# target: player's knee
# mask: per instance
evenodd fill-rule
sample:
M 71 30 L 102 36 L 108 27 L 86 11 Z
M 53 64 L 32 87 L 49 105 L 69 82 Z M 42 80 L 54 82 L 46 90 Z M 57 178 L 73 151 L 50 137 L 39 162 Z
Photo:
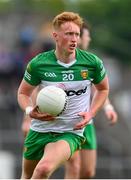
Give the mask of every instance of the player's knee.
M 38 174 L 39 177 L 44 178 L 42 177 L 47 178 L 48 178 L 48 177 L 51 172 L 53 168 L 51 164 L 52 163 L 45 162 L 40 164 L 36 167 L 35 171 L 37 175 Z

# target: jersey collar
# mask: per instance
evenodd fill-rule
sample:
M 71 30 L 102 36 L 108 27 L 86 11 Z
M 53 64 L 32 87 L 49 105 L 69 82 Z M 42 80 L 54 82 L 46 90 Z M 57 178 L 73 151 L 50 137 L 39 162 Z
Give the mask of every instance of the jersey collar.
M 75 59 L 69 63 L 63 63 L 62 61 L 58 60 L 57 61 L 58 64 L 67 68 L 68 68 L 74 64 L 76 63 L 76 59 Z

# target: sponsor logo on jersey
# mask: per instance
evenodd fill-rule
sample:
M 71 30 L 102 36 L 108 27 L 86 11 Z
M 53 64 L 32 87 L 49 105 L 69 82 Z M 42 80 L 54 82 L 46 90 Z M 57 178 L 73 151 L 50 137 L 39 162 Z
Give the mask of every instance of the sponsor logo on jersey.
M 87 69 L 85 70 L 81 70 L 81 75 L 83 79 L 87 79 L 88 75 L 88 70 Z
M 86 93 L 87 87 L 87 86 L 83 89 L 81 89 L 77 91 L 73 90 L 65 91 L 67 95 L 67 96 L 71 96 L 76 95 L 78 96 L 82 94 Z
M 54 77 L 52 78 L 56 77 L 56 74 L 53 72 L 46 72 L 43 74 L 47 77 Z

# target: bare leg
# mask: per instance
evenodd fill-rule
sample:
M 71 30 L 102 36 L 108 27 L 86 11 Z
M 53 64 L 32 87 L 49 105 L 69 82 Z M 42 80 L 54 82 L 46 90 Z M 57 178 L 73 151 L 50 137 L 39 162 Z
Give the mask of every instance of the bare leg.
M 81 179 L 85 179 L 92 178 L 94 177 L 96 172 L 95 173 L 96 169 L 96 164 L 97 154 L 96 150 L 81 150 L 80 152 L 81 160 L 81 164 L 80 177 Z
M 22 170 L 21 180 L 22 179 L 30 179 L 32 176 L 34 170 L 39 161 L 35 160 L 31 160 L 23 159 Z
M 65 175 L 64 179 L 79 179 L 80 165 L 80 156 L 79 151 L 76 151 L 73 155 L 65 164 Z
M 39 162 L 36 167 L 33 174 L 32 179 L 45 179 L 49 178 L 49 177 L 54 171 L 58 167 L 67 160 L 69 159 L 71 153 L 70 151 L 70 147 L 69 145 L 66 141 L 62 140 L 61 140 L 54 143 L 50 143 L 46 145 L 44 152 L 44 156 L 43 157 Z

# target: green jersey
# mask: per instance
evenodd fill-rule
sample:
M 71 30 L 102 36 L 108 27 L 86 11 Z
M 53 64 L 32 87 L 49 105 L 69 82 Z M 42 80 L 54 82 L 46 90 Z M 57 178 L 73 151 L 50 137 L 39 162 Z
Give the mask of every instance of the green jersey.
M 91 85 L 92 83 L 97 84 L 102 81 L 106 74 L 106 72 L 102 62 L 97 56 L 86 51 L 81 50 L 76 48 L 76 59 L 68 64 L 64 63 L 56 58 L 54 50 L 42 53 L 38 55 L 30 61 L 28 65 L 24 75 L 24 79 L 30 84 L 34 86 L 38 85 L 42 88 L 49 85 L 53 85 L 64 89 L 68 97 L 68 105 L 63 113 L 56 117 L 56 120 L 52 121 L 42 121 L 33 119 L 31 123 L 31 129 L 35 131 L 42 132 L 70 132 L 75 133 L 79 135 L 83 135 L 83 130 L 85 129 L 79 130 L 73 130 L 74 126 L 83 119 L 77 114 L 80 112 L 84 112 L 89 111 L 90 107 Z

